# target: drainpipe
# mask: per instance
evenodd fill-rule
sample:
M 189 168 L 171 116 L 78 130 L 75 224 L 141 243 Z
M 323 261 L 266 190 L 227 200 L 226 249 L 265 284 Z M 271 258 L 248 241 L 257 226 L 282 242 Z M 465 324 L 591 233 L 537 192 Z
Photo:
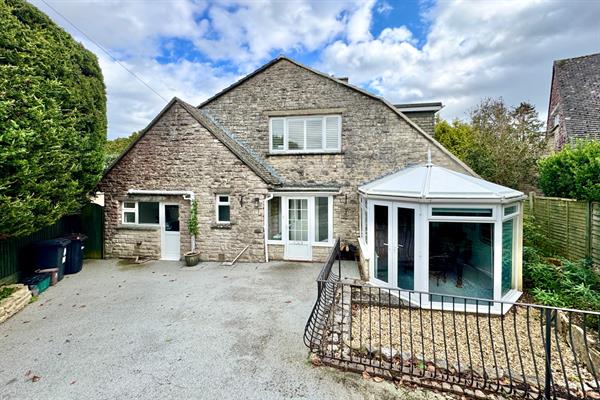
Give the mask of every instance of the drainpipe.
M 176 196 L 181 195 L 185 201 L 186 200 L 190 202 L 190 207 L 195 198 L 195 194 L 193 191 L 185 190 L 153 190 L 133 189 L 129 189 L 127 193 L 135 195 L 135 194 L 142 195 L 174 195 Z M 191 250 L 195 251 L 196 242 L 195 241 L 195 236 L 191 235 Z
M 274 197 L 272 193 L 268 193 L 264 200 L 264 246 L 265 258 L 265 262 L 269 262 L 268 241 L 268 201 L 270 201 Z

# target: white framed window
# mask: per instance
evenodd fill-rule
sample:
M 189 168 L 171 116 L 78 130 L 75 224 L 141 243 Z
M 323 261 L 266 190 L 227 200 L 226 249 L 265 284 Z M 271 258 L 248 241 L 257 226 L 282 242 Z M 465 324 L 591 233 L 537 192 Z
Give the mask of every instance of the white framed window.
M 518 214 L 519 210 L 519 204 L 517 203 L 503 207 L 503 217 L 509 217 Z
M 282 241 L 282 197 L 273 197 L 268 203 L 268 240 L 273 241 Z
M 274 117 L 270 119 L 269 126 L 270 136 L 269 134 L 270 148 L 271 153 L 304 153 L 337 152 L 341 150 L 341 115 L 325 115 L 323 116 L 283 117 Z
M 367 228 L 368 220 L 367 205 L 367 201 L 365 197 L 361 195 L 360 200 L 360 206 L 359 213 L 360 211 L 359 220 L 359 233 L 360 237 L 365 244 L 368 244 L 367 237 Z
M 148 202 L 124 201 L 122 204 L 122 223 L 132 225 L 136 224 L 141 225 L 159 225 L 159 202 Z
M 436 205 L 429 207 L 429 219 L 432 221 L 458 221 L 465 222 L 472 221 L 476 222 L 483 221 L 495 221 L 495 213 L 494 208 L 485 207 L 454 205 Z
M 331 205 L 332 197 L 328 196 L 329 197 L 314 197 L 314 227 L 314 243 L 330 243 L 332 240 L 332 226 L 331 219 L 332 207 Z
M 306 195 L 301 198 L 308 201 L 304 204 L 308 206 L 306 239 L 313 246 L 321 246 L 325 247 L 332 246 L 334 242 L 333 217 L 333 196 L 329 195 Z M 294 203 L 294 200 L 301 200 L 295 196 L 289 196 L 276 196 L 269 200 L 267 210 L 267 219 L 265 228 L 268 234 L 268 242 L 271 244 L 286 244 L 287 241 L 292 240 L 289 229 L 290 211 L 299 203 Z
M 216 194 L 216 219 L 217 223 L 222 224 L 230 224 L 230 196 L 225 194 Z

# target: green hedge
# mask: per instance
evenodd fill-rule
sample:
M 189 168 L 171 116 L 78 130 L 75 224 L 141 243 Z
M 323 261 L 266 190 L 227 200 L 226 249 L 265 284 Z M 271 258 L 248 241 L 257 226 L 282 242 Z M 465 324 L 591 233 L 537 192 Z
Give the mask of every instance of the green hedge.
M 78 210 L 89 192 L 93 190 L 103 172 L 104 146 L 106 139 L 106 97 L 102 74 L 96 57 L 33 5 L 21 0 L 0 0 L 0 105 L 0 219 L 0 238 L 25 235 L 56 222 L 61 216 Z

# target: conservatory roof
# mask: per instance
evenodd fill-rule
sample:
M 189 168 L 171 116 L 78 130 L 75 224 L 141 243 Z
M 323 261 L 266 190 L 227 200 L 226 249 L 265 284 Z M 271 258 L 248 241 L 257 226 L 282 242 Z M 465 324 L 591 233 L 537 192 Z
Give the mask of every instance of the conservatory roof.
M 501 202 L 509 200 L 519 200 L 525 197 L 522 192 L 483 180 L 483 179 L 460 173 L 430 163 L 425 165 L 409 167 L 376 180 L 359 187 L 359 191 L 367 195 L 373 195 L 419 199 L 421 201 L 441 199 L 456 200 L 489 200 Z

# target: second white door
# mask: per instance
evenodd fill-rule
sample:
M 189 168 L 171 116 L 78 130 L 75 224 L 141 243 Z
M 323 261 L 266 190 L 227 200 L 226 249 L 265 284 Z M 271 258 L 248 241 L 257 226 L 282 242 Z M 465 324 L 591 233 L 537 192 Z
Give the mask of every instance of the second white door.
M 288 218 L 287 241 L 285 247 L 285 258 L 291 260 L 312 260 L 312 249 L 310 239 L 309 206 L 309 198 L 288 198 Z

